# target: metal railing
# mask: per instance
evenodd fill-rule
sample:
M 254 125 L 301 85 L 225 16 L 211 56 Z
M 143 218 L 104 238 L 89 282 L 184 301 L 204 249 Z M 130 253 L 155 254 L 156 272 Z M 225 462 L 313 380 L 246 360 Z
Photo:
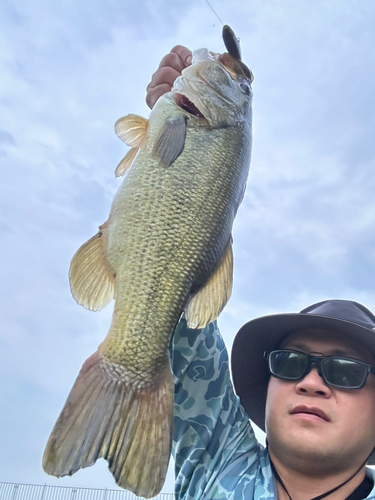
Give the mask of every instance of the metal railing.
M 140 498 L 128 491 L 124 490 L 98 489 L 90 488 L 80 488 L 61 486 L 40 485 L 0 482 L 0 500 L 136 500 Z M 155 500 L 173 500 L 175 495 L 167 493 L 162 493 L 155 497 Z

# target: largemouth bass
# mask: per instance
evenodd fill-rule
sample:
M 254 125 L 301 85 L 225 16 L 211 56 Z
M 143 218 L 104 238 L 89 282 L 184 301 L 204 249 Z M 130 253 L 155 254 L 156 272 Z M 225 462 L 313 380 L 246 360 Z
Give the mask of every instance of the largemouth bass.
M 133 114 L 116 121 L 115 131 L 131 148 L 116 170 L 116 176 L 127 174 L 114 199 L 108 220 L 99 228 L 99 232 L 79 249 L 72 259 L 69 276 L 72 294 L 78 303 L 92 310 L 100 310 L 115 297 L 113 318 L 108 335 L 95 353 L 85 361 L 48 441 L 43 460 L 44 471 L 57 477 L 71 475 L 81 468 L 93 465 L 98 458 L 105 458 L 118 485 L 146 498 L 157 495 L 164 482 L 171 449 L 173 403 L 173 384 L 168 347 L 176 325 L 183 312 L 190 328 L 202 328 L 218 316 L 230 297 L 232 286 L 233 260 L 231 234 L 233 221 L 245 190 L 251 154 L 251 124 L 252 74 L 240 59 L 239 47 L 230 28 L 224 27 L 223 37 L 229 53 L 215 54 L 203 48 L 194 54 L 192 65 L 184 69 L 171 91 L 159 99 L 147 120 Z

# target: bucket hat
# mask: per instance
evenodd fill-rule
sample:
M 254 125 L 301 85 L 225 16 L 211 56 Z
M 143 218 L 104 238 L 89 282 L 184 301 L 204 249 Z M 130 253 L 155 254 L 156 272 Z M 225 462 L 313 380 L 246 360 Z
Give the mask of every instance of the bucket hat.
M 267 363 L 263 356 L 263 352 L 277 349 L 284 338 L 290 334 L 300 330 L 315 328 L 328 329 L 338 331 L 360 342 L 374 354 L 375 350 L 375 315 L 364 306 L 356 302 L 347 300 L 326 300 L 312 305 L 297 313 L 268 315 L 251 320 L 241 327 L 234 340 L 231 357 L 231 368 L 234 387 L 242 405 L 253 422 L 264 431 L 265 427 L 265 410 L 268 382 L 270 377 Z M 368 464 L 375 465 L 375 449 L 369 458 Z

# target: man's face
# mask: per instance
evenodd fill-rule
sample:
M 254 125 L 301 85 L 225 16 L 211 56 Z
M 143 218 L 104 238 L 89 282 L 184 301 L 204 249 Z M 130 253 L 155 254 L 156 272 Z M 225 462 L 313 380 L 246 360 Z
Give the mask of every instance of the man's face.
M 312 370 L 300 381 L 286 381 L 270 377 L 267 396 L 266 413 L 266 431 L 270 453 L 288 466 L 320 470 L 327 468 L 331 470 L 342 470 L 354 465 L 363 463 L 371 452 L 375 445 L 375 377 L 370 373 L 364 387 L 356 390 L 338 389 L 327 385 L 318 373 L 316 365 L 312 365 Z M 313 355 L 341 355 L 361 360 L 374 365 L 372 356 L 361 343 L 357 343 L 337 331 L 318 330 L 305 330 L 291 334 L 282 343 L 281 348 L 293 349 Z

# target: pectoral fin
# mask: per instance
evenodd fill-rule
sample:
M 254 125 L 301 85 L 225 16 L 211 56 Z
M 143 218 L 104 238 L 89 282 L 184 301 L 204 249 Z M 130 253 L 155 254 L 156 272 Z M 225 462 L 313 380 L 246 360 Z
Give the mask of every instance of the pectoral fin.
M 230 241 L 217 269 L 202 288 L 190 299 L 185 310 L 185 314 L 187 322 L 189 328 L 203 328 L 208 324 L 217 318 L 225 306 L 231 295 L 233 278 L 233 260 L 232 243 Z
M 139 148 L 133 147 L 128 151 L 126 155 L 120 162 L 116 168 L 115 173 L 115 177 L 117 177 L 124 176 L 126 172 L 127 172 L 131 165 L 134 160 Z
M 132 114 L 130 114 L 117 120 L 115 124 L 115 132 L 119 138 L 129 146 L 138 148 L 142 146 L 147 130 L 148 124 L 148 120 L 140 116 Z
M 154 156 L 159 159 L 162 164 L 167 167 L 171 165 L 181 153 L 184 149 L 186 134 L 186 121 L 184 116 L 178 116 L 180 117 L 168 118 L 166 119 L 162 128 L 161 132 L 156 140 L 153 151 Z
M 102 230 L 80 247 L 80 248 L 73 257 L 70 265 L 69 276 L 71 291 L 73 296 L 78 303 L 91 310 L 95 311 L 101 309 L 110 302 L 114 294 L 114 277 L 110 270 L 106 259 Z

